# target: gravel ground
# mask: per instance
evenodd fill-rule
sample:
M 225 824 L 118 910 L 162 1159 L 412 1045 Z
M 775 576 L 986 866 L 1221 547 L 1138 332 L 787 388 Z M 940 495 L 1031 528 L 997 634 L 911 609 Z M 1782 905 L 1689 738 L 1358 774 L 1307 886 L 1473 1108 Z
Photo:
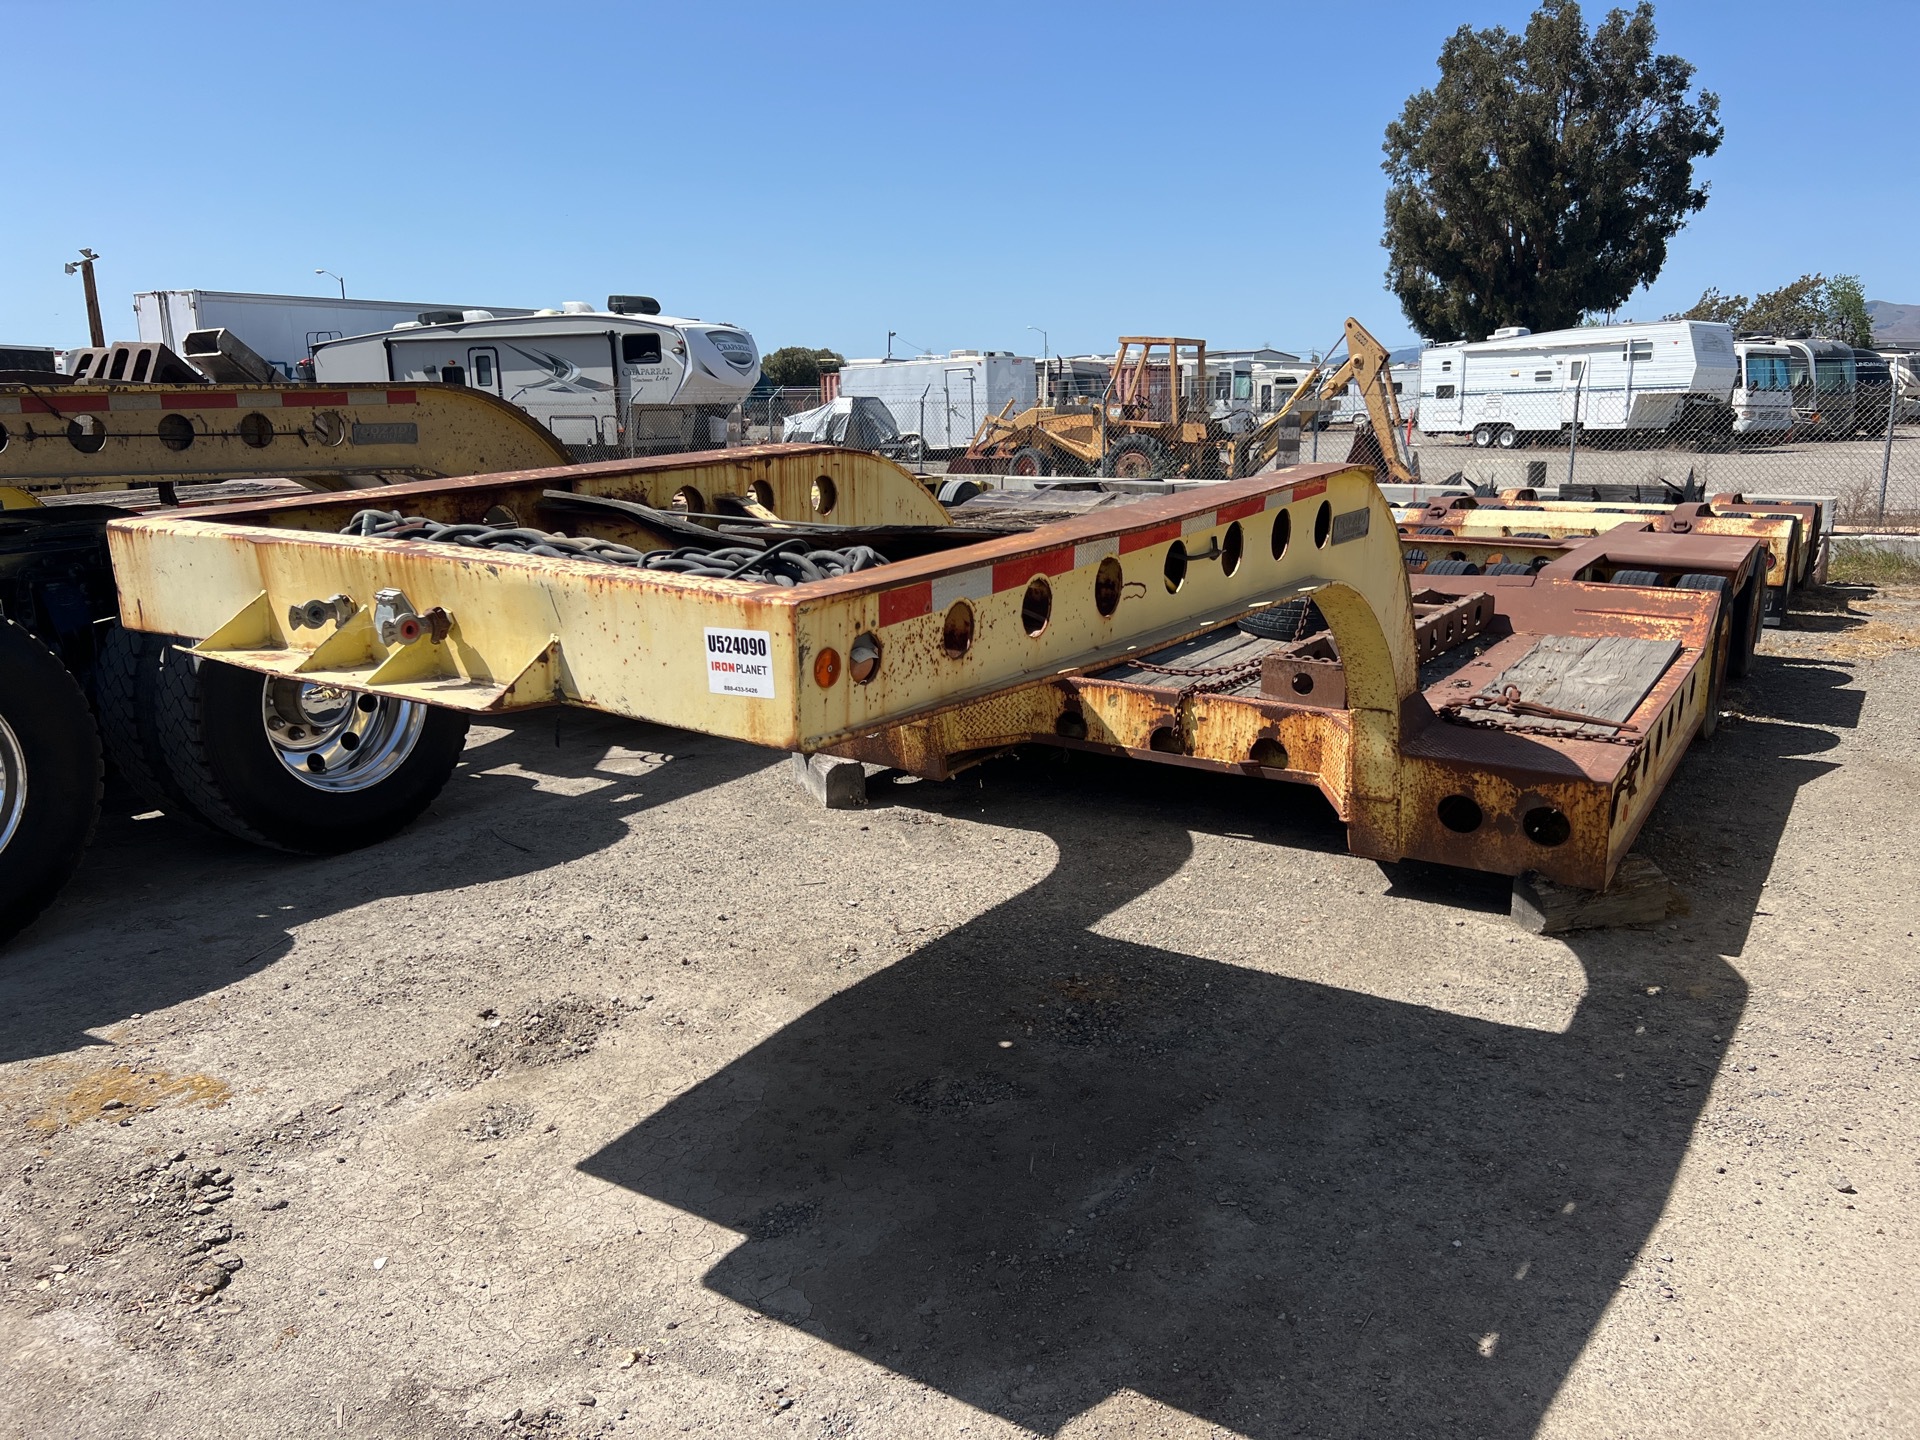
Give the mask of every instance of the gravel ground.
M 950 784 L 893 785 L 864 813 L 812 809 L 774 755 L 711 739 L 569 712 L 476 732 L 462 768 L 430 815 L 395 843 L 330 861 L 296 861 L 207 838 L 120 804 L 75 886 L 9 954 L 0 984 L 0 1348 L 12 1357 L 2 1433 L 36 1437 L 745 1435 L 813 1437 L 1920 1434 L 1916 970 L 1920 594 L 1848 591 L 1765 645 L 1734 719 L 1690 756 L 1641 845 L 1686 893 L 1689 911 L 1659 926 L 1551 939 L 1516 930 L 1498 880 L 1349 858 L 1333 817 L 1311 792 L 1076 756 L 1006 760 Z

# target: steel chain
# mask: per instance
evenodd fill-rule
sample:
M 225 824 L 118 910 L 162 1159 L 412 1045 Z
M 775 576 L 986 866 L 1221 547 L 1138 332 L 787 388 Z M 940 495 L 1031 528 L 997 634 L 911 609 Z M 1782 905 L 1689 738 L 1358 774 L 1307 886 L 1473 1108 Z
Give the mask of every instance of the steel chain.
M 364 510 L 355 514 L 341 533 L 372 538 L 423 541 L 557 558 L 574 559 L 707 578 L 737 579 L 788 586 L 845 575 L 886 563 L 882 554 L 866 546 L 831 549 L 808 548 L 805 538 L 788 539 L 767 547 L 723 543 L 721 536 L 711 548 L 694 545 L 645 551 L 611 541 L 528 528 L 446 523 L 393 511 Z

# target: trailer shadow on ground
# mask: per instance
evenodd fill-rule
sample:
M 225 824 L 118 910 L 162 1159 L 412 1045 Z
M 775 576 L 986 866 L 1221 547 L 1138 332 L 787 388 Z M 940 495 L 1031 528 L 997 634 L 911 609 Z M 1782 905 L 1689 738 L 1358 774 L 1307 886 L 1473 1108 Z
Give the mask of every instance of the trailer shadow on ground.
M 1730 727 L 1684 771 L 1646 845 L 1683 851 L 1710 825 L 1713 886 L 1677 926 L 1571 937 L 1588 988 L 1563 1033 L 1499 1023 L 1195 957 L 1175 934 L 1149 945 L 1100 934 L 1104 919 L 1180 871 L 1200 834 L 1268 830 L 1281 843 L 1338 844 L 1338 826 L 1306 805 L 1253 800 L 1244 782 L 1178 773 L 1118 792 L 1035 767 L 985 777 L 996 798 L 985 820 L 1048 835 L 1061 857 L 1047 879 L 808 1012 L 587 1159 L 584 1171 L 739 1231 L 743 1239 L 704 1276 L 715 1293 L 1042 1434 L 1126 1389 L 1250 1436 L 1416 1434 L 1531 1435 L 1654 1228 L 1747 998 L 1734 964 L 1799 787 L 1828 770 L 1832 734 L 1804 725 L 1757 719 Z M 1487 881 L 1424 870 L 1395 877 L 1413 898 L 1490 908 Z M 1829 675 L 1786 666 L 1766 682 L 1798 693 L 1789 708 L 1819 710 Z M 1722 821 L 1715 804 L 1738 783 L 1739 813 Z
M 274 853 L 159 816 L 136 817 L 141 802 L 111 782 L 99 833 L 78 875 L 54 907 L 0 956 L 0 1064 L 103 1043 L 86 1031 L 206 995 L 287 955 L 299 925 L 397 894 L 479 886 L 548 868 L 597 852 L 625 837 L 637 815 L 782 761 L 764 751 L 586 712 L 552 711 L 518 717 L 510 728 L 474 737 L 455 775 L 424 817 L 394 839 L 350 854 L 319 858 Z M 615 745 L 625 754 L 652 751 L 645 774 L 610 773 L 602 764 Z

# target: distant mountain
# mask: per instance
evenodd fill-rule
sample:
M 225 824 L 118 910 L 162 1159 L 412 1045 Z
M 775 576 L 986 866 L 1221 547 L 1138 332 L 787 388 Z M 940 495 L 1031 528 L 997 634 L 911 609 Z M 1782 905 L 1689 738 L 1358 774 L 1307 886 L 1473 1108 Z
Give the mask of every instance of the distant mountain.
M 1920 347 L 1920 305 L 1906 305 L 1877 300 L 1869 300 L 1866 307 L 1874 323 L 1874 344 L 1882 346 L 1907 346 Z

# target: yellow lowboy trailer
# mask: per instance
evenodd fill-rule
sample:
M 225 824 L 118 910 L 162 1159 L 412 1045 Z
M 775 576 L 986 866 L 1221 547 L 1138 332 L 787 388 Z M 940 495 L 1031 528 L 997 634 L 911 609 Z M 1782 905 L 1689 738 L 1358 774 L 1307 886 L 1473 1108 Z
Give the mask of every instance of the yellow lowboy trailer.
M 839 754 L 936 778 L 1012 745 L 1048 743 L 1318 786 L 1345 819 L 1355 852 L 1387 860 L 1411 857 L 1604 888 L 1692 736 L 1710 719 L 1731 635 L 1721 590 L 1610 588 L 1572 569 L 1491 587 L 1452 577 L 1411 590 L 1391 512 L 1363 466 L 1302 466 L 980 539 L 952 527 L 910 475 L 869 455 L 818 447 L 782 446 L 411 485 L 381 496 L 427 538 L 367 539 L 350 497 L 303 498 L 113 523 L 109 533 L 125 626 L 190 642 L 202 674 L 249 675 L 256 728 L 264 689 L 268 729 L 251 742 L 298 772 L 288 720 L 310 747 L 328 725 L 431 708 L 486 714 L 562 702 L 794 751 Z M 793 585 L 575 559 L 569 544 L 656 546 L 648 531 L 670 507 L 768 547 L 871 539 L 879 562 Z M 1750 578 L 1757 561 L 1751 541 L 1663 536 L 1719 574 Z M 1261 625 L 1311 597 L 1328 630 L 1310 645 Z M 475 547 L 545 538 L 551 555 Z M 312 780 L 354 762 L 334 748 Z M 1583 551 L 1585 566 L 1606 566 L 1603 544 Z
M 0 485 L 30 494 L 69 494 L 268 476 L 294 478 L 310 488 L 337 489 L 388 483 L 396 479 L 468 474 L 567 463 L 566 449 L 529 414 L 486 392 L 454 386 L 175 385 L 126 384 L 22 385 L 0 385 Z
M 108 621 L 116 611 L 104 524 L 129 509 L 77 499 L 107 491 L 147 489 L 159 503 L 174 504 L 181 484 L 279 478 L 318 490 L 352 489 L 414 478 L 565 463 L 568 455 L 551 434 L 524 412 L 489 394 L 440 385 L 335 388 L 310 385 L 196 383 L 196 372 L 160 346 L 120 345 L 88 353 L 100 374 L 144 377 L 164 371 L 176 382 L 32 383 L 0 385 L 0 943 L 43 908 L 78 865 L 96 814 L 102 752 L 95 724 L 122 712 L 135 677 Z M 180 812 L 185 792 L 126 753 L 121 761 L 156 803 Z

